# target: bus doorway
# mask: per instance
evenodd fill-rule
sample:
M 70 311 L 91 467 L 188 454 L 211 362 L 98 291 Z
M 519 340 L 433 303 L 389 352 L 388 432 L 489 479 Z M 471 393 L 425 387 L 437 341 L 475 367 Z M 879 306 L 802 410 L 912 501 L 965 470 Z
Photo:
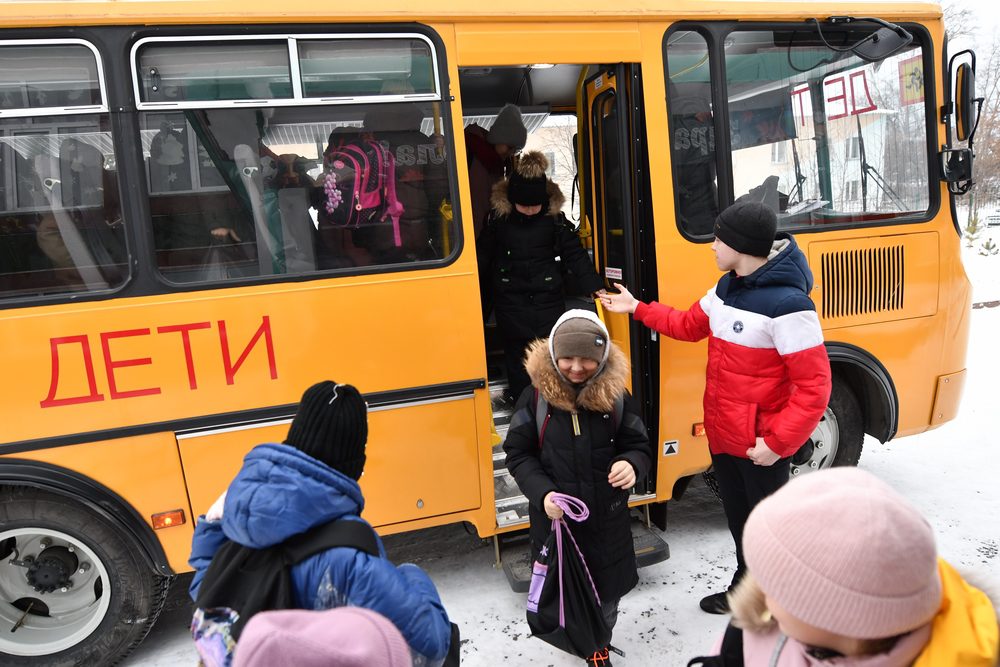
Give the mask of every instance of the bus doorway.
M 647 218 L 648 187 L 645 150 L 630 138 L 642 130 L 641 114 L 630 112 L 641 100 L 639 68 L 625 65 L 538 65 L 523 67 L 482 67 L 459 69 L 472 199 L 475 205 L 482 166 L 476 153 L 505 104 L 518 104 L 528 137 L 520 155 L 533 151 L 542 152 L 548 163 L 548 178 L 557 184 L 565 201 L 562 211 L 577 237 L 604 288 L 614 289 L 614 282 L 625 282 L 645 298 L 653 298 L 642 285 L 656 286 L 652 262 L 641 262 L 636 253 L 643 243 L 651 244 L 651 232 L 638 233 L 639 222 Z M 495 429 L 493 440 L 494 489 L 498 534 L 528 526 L 528 502 L 505 467 L 503 442 L 518 396 L 511 392 L 506 371 L 504 342 L 485 288 L 483 310 L 487 365 Z M 613 338 L 631 359 L 630 388 L 646 408 L 645 420 L 655 434 L 656 387 L 651 345 L 633 329 L 627 317 L 602 315 Z M 581 307 L 597 311 L 594 304 L 564 263 L 564 309 Z M 666 545 L 648 531 L 637 538 L 637 553 L 645 565 L 666 558 Z M 526 584 L 517 552 L 503 557 L 505 570 L 514 587 Z M 631 502 L 635 505 L 655 499 L 654 474 L 634 487 Z M 494 175 L 497 181 L 508 175 L 517 157 L 500 166 Z M 488 213 L 474 223 L 478 235 L 484 228 Z M 480 282 L 489 280 L 480 257 Z M 651 267 L 644 276 L 639 273 L 642 264 Z

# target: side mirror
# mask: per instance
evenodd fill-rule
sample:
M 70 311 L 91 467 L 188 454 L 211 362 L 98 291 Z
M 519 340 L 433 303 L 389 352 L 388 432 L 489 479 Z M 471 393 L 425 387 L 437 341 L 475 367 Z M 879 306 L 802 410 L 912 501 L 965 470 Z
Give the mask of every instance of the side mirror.
M 978 121 L 977 102 L 975 95 L 975 73 L 974 66 L 969 63 L 961 63 L 955 71 L 955 131 L 957 140 L 963 142 L 968 140 L 973 134 Z
M 944 150 L 939 153 L 940 161 L 940 176 L 941 180 L 950 184 L 961 183 L 967 181 L 971 181 L 973 157 L 972 151 L 966 148 L 960 149 L 948 149 Z

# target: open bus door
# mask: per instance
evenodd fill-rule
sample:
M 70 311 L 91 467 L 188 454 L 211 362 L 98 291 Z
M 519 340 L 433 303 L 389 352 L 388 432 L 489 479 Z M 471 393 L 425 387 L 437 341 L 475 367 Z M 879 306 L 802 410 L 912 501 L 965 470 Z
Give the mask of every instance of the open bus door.
M 599 72 L 586 80 L 581 93 L 581 127 L 584 139 L 583 190 L 584 213 L 592 223 L 594 259 L 598 273 L 604 277 L 606 289 L 615 290 L 614 283 L 622 283 L 638 298 L 648 301 L 656 298 L 656 277 L 644 119 L 642 113 L 641 69 L 636 63 L 601 67 Z M 658 356 L 655 341 L 648 330 L 634 323 L 629 315 L 605 312 L 604 317 L 612 339 L 628 356 L 631 366 L 630 390 L 641 407 L 644 422 L 654 444 L 658 430 Z M 642 566 L 668 557 L 667 545 L 651 532 L 634 532 L 637 559 Z M 652 467 L 646 479 L 637 480 L 630 501 L 633 505 L 643 503 L 648 510 L 650 501 L 655 498 L 657 447 L 651 448 Z M 645 512 L 648 527 L 651 512 Z M 655 517 L 662 529 L 663 520 Z
M 648 166 L 642 110 L 641 71 L 634 63 L 602 67 L 599 73 L 587 79 L 582 91 L 581 128 L 583 132 L 585 161 L 582 165 L 585 214 L 593 226 L 593 249 L 597 271 L 604 279 L 606 288 L 613 291 L 615 282 L 623 284 L 638 298 L 647 301 L 656 298 L 655 262 L 649 191 Z M 605 312 L 604 317 L 612 339 L 627 355 L 631 364 L 630 390 L 643 409 L 643 418 L 650 435 L 658 431 L 657 349 L 648 329 L 634 323 L 629 315 Z M 657 457 L 653 456 L 654 466 L 649 478 L 638 482 L 632 498 L 636 501 L 654 496 L 655 464 Z

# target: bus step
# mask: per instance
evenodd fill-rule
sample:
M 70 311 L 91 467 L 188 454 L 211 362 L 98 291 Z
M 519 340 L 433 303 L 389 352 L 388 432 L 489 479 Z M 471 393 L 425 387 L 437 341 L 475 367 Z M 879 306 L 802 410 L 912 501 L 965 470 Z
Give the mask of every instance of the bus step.
M 511 589 L 515 592 L 526 593 L 529 587 L 532 570 L 530 555 L 530 544 L 527 531 L 514 534 L 499 535 L 502 567 Z M 669 558 L 669 546 L 660 536 L 656 530 L 647 528 L 645 524 L 634 520 L 632 526 L 633 543 L 638 567 L 644 567 L 661 562 Z

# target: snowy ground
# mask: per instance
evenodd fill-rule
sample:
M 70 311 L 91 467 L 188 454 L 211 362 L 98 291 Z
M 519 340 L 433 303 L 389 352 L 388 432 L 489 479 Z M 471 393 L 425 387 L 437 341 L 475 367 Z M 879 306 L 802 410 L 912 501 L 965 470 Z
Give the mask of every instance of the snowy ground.
M 975 250 L 964 251 L 976 302 L 994 302 L 972 311 L 972 337 L 968 359 L 969 377 L 959 418 L 936 430 L 883 445 L 869 438 L 860 465 L 881 477 L 911 499 L 925 513 L 937 531 L 940 552 L 957 565 L 1000 576 L 1000 493 L 997 481 L 1000 466 L 996 459 L 997 427 L 989 420 L 997 412 L 995 380 L 1000 374 L 1000 256 L 980 257 Z M 670 560 L 640 570 L 640 586 L 623 599 L 613 642 L 627 653 L 626 658 L 615 658 L 615 664 L 681 666 L 691 657 L 707 652 L 726 619 L 701 613 L 697 604 L 702 595 L 723 589 L 733 564 L 732 546 L 720 505 L 699 478 L 681 500 L 670 504 L 666 538 L 671 550 Z M 583 664 L 528 636 L 523 596 L 511 592 L 502 572 L 493 569 L 493 545 L 467 534 L 459 525 L 386 538 L 393 561 L 407 560 L 419 563 L 432 577 L 453 620 L 462 627 L 463 663 L 470 666 L 499 664 L 570 665 Z M 142 646 L 124 664 L 130 666 L 166 667 L 197 664 L 189 636 L 190 605 L 186 593 L 187 577 L 181 577 L 174 588 L 168 608 Z

